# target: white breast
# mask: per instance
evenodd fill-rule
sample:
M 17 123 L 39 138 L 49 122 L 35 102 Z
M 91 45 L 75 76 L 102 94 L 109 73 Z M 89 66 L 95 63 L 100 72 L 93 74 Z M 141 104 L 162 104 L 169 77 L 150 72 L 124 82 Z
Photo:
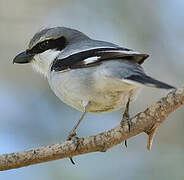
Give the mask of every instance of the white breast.
M 110 75 L 114 69 L 108 68 L 104 65 L 111 62 L 107 61 L 109 62 L 105 62 L 99 66 L 95 67 L 77 69 L 71 70 L 67 72 L 51 72 L 49 76 L 49 83 L 52 89 L 55 93 L 62 101 L 71 106 L 81 111 L 85 110 L 83 105 L 90 101 L 91 103 L 90 112 L 98 113 L 103 112 L 109 112 L 117 110 L 127 103 L 129 96 L 132 101 L 140 88 L 139 86 L 125 82 L 117 77 L 111 77 Z M 116 61 L 113 60 L 112 63 Z

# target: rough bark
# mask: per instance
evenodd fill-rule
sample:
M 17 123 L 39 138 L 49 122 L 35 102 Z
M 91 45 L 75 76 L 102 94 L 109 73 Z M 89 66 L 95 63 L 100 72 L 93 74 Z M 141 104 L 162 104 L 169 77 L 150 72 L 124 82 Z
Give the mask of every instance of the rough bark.
M 143 132 L 147 133 L 149 137 L 148 140 L 148 149 L 150 149 L 152 144 L 153 139 L 156 131 L 161 123 L 166 119 L 168 115 L 184 104 L 184 88 L 180 88 L 171 92 L 165 97 L 164 97 L 159 101 L 152 105 L 143 112 L 139 113 L 131 119 L 131 130 L 129 133 L 127 124 L 117 126 L 111 130 L 103 132 L 99 134 L 92 136 L 81 138 L 78 139 L 79 145 L 76 150 L 76 144 L 75 140 L 67 141 L 60 143 L 52 145 L 14 153 L 0 155 L 0 171 L 27 166 L 34 164 L 65 158 L 87 153 L 99 151 L 103 152 L 129 138 Z

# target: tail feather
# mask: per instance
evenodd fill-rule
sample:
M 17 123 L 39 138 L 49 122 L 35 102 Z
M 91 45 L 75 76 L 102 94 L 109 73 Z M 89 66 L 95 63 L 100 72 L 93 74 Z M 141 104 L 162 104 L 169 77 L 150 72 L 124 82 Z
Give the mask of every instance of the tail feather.
M 159 88 L 166 89 L 176 89 L 176 88 L 172 86 L 157 80 L 145 75 L 146 74 L 143 74 L 139 75 L 133 75 L 126 78 L 126 80 L 132 81 L 133 82 L 142 84 L 147 86 Z

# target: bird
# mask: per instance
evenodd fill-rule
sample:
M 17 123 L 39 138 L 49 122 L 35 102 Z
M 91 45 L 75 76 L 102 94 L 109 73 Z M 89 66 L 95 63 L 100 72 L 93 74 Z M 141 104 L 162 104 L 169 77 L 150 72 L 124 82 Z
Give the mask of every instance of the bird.
M 140 53 L 131 49 L 120 46 L 109 42 L 93 39 L 78 30 L 65 27 L 52 27 L 43 29 L 36 33 L 30 41 L 26 50 L 17 55 L 13 60 L 13 63 L 23 64 L 30 63 L 36 71 L 42 74 L 48 79 L 48 82 L 52 90 L 61 101 L 74 108 L 82 112 L 81 116 L 66 139 L 69 140 L 76 136 L 76 130 L 79 125 L 87 113 L 99 113 L 115 111 L 125 106 L 125 109 L 121 123 L 127 122 L 130 132 L 131 124 L 129 120 L 129 106 L 130 102 L 134 101 L 142 88 L 146 86 L 152 88 L 171 89 L 175 89 L 175 87 L 155 79 L 145 73 L 142 65 L 149 55 L 144 53 Z

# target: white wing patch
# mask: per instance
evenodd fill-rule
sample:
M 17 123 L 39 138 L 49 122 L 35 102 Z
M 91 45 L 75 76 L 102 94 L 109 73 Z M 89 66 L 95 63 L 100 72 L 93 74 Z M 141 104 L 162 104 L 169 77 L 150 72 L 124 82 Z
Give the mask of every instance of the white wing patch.
M 141 53 L 134 51 L 130 51 L 118 50 L 114 49 L 116 50 L 107 50 L 109 49 L 102 51 L 100 52 L 105 52 L 103 53 L 108 52 L 113 52 L 111 53 L 116 52 L 118 52 L 126 54 L 139 54 Z M 84 60 L 84 62 L 86 65 L 92 63 L 96 62 L 96 61 L 102 57 L 99 56 L 92 56 L 94 57 L 90 57 Z
M 84 60 L 84 62 L 86 65 L 92 63 L 96 62 L 100 57 L 98 56 L 92 56 L 94 57 L 90 57 Z

